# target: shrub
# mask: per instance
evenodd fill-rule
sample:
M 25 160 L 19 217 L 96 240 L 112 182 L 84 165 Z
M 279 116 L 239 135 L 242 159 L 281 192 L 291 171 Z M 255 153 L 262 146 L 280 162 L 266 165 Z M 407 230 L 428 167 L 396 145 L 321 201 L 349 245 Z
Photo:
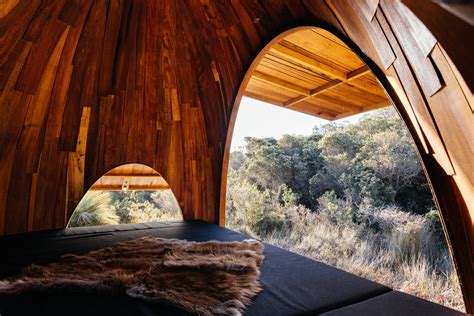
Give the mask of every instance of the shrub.
M 121 224 L 150 222 L 168 220 L 182 220 L 182 216 L 181 211 L 171 190 L 162 190 L 158 191 L 103 191 L 99 192 L 91 191 L 87 192 L 73 213 L 68 227 Z
M 350 213 L 348 203 L 337 197 L 334 192 L 327 192 L 319 199 L 320 207 L 316 212 L 297 204 L 291 199 L 285 204 L 273 205 L 276 218 L 268 214 L 260 218 L 260 222 L 256 225 L 250 222 L 256 218 L 251 216 L 240 222 L 234 220 L 246 215 L 238 214 L 244 209 L 233 209 L 234 217 L 228 217 L 227 225 L 234 229 L 250 234 L 267 242 L 364 277 L 387 285 L 391 287 L 456 309 L 463 310 L 462 298 L 447 247 L 439 242 L 436 219 L 434 214 L 420 215 L 404 212 L 395 206 L 377 208 L 367 203 L 361 205 L 357 212 Z M 261 193 L 253 187 L 250 192 L 256 197 Z M 243 212 L 252 212 L 251 203 Z M 239 205 L 232 200 L 234 207 Z M 266 207 L 259 204 L 260 209 Z M 239 185 L 239 191 L 243 186 Z
M 116 214 L 115 209 L 112 205 L 111 197 L 108 192 L 98 192 L 90 191 L 85 195 L 72 215 L 68 226 L 71 227 L 104 225 L 112 225 L 120 223 L 120 217 Z

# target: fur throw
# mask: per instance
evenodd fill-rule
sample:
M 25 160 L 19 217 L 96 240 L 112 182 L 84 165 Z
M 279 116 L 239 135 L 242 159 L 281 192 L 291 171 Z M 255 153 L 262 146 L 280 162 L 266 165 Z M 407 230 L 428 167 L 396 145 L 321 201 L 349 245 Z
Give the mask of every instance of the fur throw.
M 116 244 L 108 248 L 93 251 L 84 256 L 64 255 L 58 263 L 52 263 L 44 266 L 32 265 L 26 268 L 22 274 L 13 279 L 0 281 L 0 295 L 14 295 L 29 292 L 61 293 L 65 291 L 104 294 L 118 294 L 125 293 L 129 296 L 151 302 L 164 302 L 201 315 L 239 315 L 261 289 L 259 282 L 259 267 L 263 260 L 263 245 L 254 239 L 241 242 L 190 242 L 182 240 L 145 237 L 135 240 Z

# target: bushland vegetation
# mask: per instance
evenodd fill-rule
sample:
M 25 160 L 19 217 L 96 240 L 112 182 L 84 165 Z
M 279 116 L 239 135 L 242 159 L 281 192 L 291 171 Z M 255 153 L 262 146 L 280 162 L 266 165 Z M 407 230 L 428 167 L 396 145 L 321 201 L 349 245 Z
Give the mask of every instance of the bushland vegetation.
M 286 135 L 280 139 L 268 138 L 246 138 L 246 146 L 242 150 L 231 153 L 229 169 L 227 195 L 226 226 L 251 235 L 264 241 L 387 285 L 393 288 L 460 310 L 464 310 L 459 285 L 433 198 L 413 144 L 394 109 L 384 109 L 367 114 L 356 124 L 333 123 L 315 128 L 311 136 L 298 136 Z
M 121 224 L 150 222 L 166 220 L 181 220 L 182 216 L 181 211 L 171 190 L 160 190 L 158 191 L 91 191 L 87 192 L 72 215 L 68 227 L 72 227 Z

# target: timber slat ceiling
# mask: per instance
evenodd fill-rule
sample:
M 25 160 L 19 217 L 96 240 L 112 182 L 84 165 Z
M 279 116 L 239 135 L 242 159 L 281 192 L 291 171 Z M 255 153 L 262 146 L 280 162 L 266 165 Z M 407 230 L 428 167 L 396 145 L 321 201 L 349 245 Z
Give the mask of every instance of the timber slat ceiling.
M 326 119 L 333 120 L 359 113 L 391 105 L 387 95 L 371 71 L 347 45 L 330 33 L 321 29 L 306 29 L 291 34 L 276 43 L 266 52 L 253 72 L 246 89 L 245 95 L 249 97 L 290 109 Z
M 115 168 L 105 174 L 92 185 L 89 190 L 95 191 L 108 190 L 126 190 L 130 191 L 137 190 L 163 190 L 170 189 L 169 185 L 159 173 L 147 166 L 139 164 L 127 164 Z

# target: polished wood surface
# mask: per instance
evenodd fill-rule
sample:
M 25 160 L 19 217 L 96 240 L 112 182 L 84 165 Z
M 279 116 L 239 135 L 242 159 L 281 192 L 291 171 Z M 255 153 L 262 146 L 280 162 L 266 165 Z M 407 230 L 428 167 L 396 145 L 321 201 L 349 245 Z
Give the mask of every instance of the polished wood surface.
M 413 14 L 398 1 L 303 0 L 299 1 L 216 0 L 110 0 L 7 0 L 0 3 L 0 233 L 7 234 L 64 227 L 79 197 L 106 172 L 124 163 L 142 163 L 155 169 L 166 179 L 175 194 L 186 219 L 195 218 L 211 222 L 224 221 L 225 184 L 230 138 L 241 95 L 239 87 L 255 79 L 260 87 L 255 93 L 277 86 L 293 99 L 287 105 L 331 119 L 349 110 L 357 112 L 361 104 L 334 101 L 348 86 L 375 88 L 375 81 L 363 66 L 369 66 L 393 100 L 414 138 L 437 199 L 462 284 L 468 311 L 474 311 L 474 208 L 473 123 L 472 29 L 438 5 L 405 0 Z M 332 46 L 343 54 L 344 44 L 363 59 L 347 69 L 324 64 L 292 46 L 292 42 L 304 40 L 295 32 L 289 40 L 278 39 L 278 44 L 254 78 L 247 71 L 263 48 L 280 34 L 297 26 L 318 26 L 324 29 L 309 30 L 311 35 L 329 32 L 339 37 Z M 270 70 L 276 60 L 289 73 L 288 62 L 324 72 L 323 79 L 299 68 L 298 81 L 287 83 L 287 79 Z M 374 104 L 385 96 L 368 92 L 367 97 Z M 282 61 L 289 45 L 292 49 L 291 60 Z M 281 97 L 278 102 L 289 102 Z
M 245 95 L 286 108 L 330 120 L 334 120 L 354 114 L 392 105 L 389 98 L 370 70 L 352 50 L 335 36 L 326 30 L 313 28 L 308 28 L 292 33 L 273 44 L 260 60 L 253 73 L 246 87 Z
M 101 191 L 105 190 L 109 191 L 113 190 L 114 191 L 122 190 L 126 191 L 145 190 L 165 190 L 170 189 L 169 185 L 161 175 L 150 167 L 140 164 L 128 164 L 116 167 L 105 174 L 94 183 L 89 189 L 89 191 Z

